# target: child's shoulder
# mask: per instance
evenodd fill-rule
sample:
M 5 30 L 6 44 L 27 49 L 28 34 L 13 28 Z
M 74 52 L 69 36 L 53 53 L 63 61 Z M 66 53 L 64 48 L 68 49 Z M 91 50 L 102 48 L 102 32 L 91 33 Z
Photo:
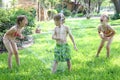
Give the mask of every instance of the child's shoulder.
M 112 26 L 108 24 L 108 26 L 107 24 L 108 29 L 113 29 L 113 26 Z
M 102 24 L 99 24 L 98 27 L 99 30 L 102 26 Z
M 107 27 L 113 27 L 109 24 L 107 24 Z
M 12 26 L 9 30 L 16 30 L 16 26 Z
M 59 27 L 57 26 L 53 29 L 55 30 Z
M 67 29 L 69 29 L 69 27 L 65 25 L 63 26 Z

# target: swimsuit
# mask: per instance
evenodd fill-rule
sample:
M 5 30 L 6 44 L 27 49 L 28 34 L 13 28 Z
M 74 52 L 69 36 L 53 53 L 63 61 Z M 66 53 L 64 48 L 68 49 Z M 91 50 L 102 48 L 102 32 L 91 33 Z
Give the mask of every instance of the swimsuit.
M 61 61 L 62 62 L 67 61 L 71 59 L 70 52 L 70 48 L 68 44 L 56 44 L 56 46 L 54 50 L 54 53 L 55 61 Z

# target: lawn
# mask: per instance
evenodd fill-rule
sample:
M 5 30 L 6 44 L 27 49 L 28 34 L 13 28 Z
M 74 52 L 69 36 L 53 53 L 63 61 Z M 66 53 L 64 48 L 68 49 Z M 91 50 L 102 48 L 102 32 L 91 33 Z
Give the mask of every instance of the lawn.
M 99 19 L 92 19 L 88 20 L 84 19 L 76 20 L 70 20 L 66 19 L 66 21 L 65 25 L 68 25 L 70 28 L 74 37 L 75 41 L 77 45 L 78 51 L 76 52 L 73 48 L 72 42 L 70 40 L 68 36 L 68 42 L 70 46 L 71 50 L 71 54 L 72 58 L 71 60 L 72 64 L 72 71 L 70 72 L 68 72 L 66 62 L 61 62 L 58 64 L 57 71 L 55 74 L 52 74 L 51 71 L 52 66 L 54 57 L 54 52 L 53 52 L 55 44 L 55 41 L 51 39 L 52 33 L 53 28 L 54 30 L 54 23 L 55 22 L 51 21 L 40 22 L 41 26 L 42 32 L 41 34 L 35 34 L 35 33 L 32 35 L 34 39 L 34 44 L 31 46 L 27 48 L 20 50 L 19 49 L 19 53 L 21 64 L 19 67 L 16 64 L 14 55 L 12 58 L 13 58 L 13 67 L 10 71 L 7 67 L 7 53 L 0 54 L 0 80 L 120 80 L 120 54 L 119 56 L 120 50 L 120 27 L 120 23 L 119 25 L 120 20 L 110 21 L 110 23 L 116 31 L 116 34 L 112 43 L 111 48 L 110 58 L 106 58 L 106 51 L 105 47 L 103 48 L 101 52 L 100 57 L 96 58 L 95 55 L 100 42 L 100 39 L 97 33 L 97 27 L 99 23 Z

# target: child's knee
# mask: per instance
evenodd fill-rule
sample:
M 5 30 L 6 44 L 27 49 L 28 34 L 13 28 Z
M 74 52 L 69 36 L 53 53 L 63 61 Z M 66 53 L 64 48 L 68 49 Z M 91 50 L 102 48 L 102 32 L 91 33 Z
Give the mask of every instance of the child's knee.
M 18 55 L 18 52 L 16 51 L 15 50 L 14 55 Z
M 104 47 L 102 46 L 104 45 L 100 45 L 100 48 Z
M 111 47 L 108 45 L 106 45 L 106 49 L 109 49 Z
M 12 57 L 12 53 L 9 53 L 8 56 L 8 58 L 11 58 Z

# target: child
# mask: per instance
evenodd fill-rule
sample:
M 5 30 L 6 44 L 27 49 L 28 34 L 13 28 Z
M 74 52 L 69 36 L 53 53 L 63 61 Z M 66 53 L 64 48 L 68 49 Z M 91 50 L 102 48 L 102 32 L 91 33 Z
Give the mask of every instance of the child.
M 99 54 L 101 50 L 104 45 L 105 41 L 107 41 L 106 49 L 107 51 L 107 57 L 109 57 L 110 51 L 110 45 L 112 41 L 113 37 L 115 33 L 114 29 L 110 27 L 112 26 L 108 25 L 109 17 L 107 15 L 103 14 L 104 15 L 101 15 L 100 21 L 101 23 L 98 27 L 98 33 L 101 39 L 102 39 L 99 47 L 97 53 L 96 57 L 99 57 Z
M 63 24 L 65 21 L 64 15 L 62 14 L 58 14 L 54 16 L 54 21 L 56 26 L 54 30 L 54 34 L 52 35 L 52 39 L 56 40 L 56 45 L 55 49 L 54 53 L 55 51 L 54 58 L 55 56 L 55 60 L 52 71 L 53 74 L 56 70 L 57 65 L 60 60 L 62 62 L 67 61 L 68 70 L 70 71 L 71 69 L 71 64 L 70 60 L 71 58 L 70 54 L 70 50 L 69 46 L 67 42 L 67 35 L 69 35 L 70 39 L 71 39 L 74 46 L 74 49 L 77 50 L 77 48 L 72 35 L 69 28 L 68 27 L 63 25 Z
M 15 39 L 17 36 L 21 38 L 21 39 L 24 38 L 22 34 L 21 33 L 21 32 L 23 28 L 24 26 L 25 28 L 25 26 L 28 22 L 26 16 L 25 15 L 21 15 L 17 17 L 16 25 L 12 27 L 5 33 L 3 38 L 3 42 L 8 52 L 8 66 L 11 70 L 12 66 L 12 54 L 14 53 L 16 59 L 17 65 L 20 65 L 20 63 L 19 59 L 17 46 L 15 42 Z

